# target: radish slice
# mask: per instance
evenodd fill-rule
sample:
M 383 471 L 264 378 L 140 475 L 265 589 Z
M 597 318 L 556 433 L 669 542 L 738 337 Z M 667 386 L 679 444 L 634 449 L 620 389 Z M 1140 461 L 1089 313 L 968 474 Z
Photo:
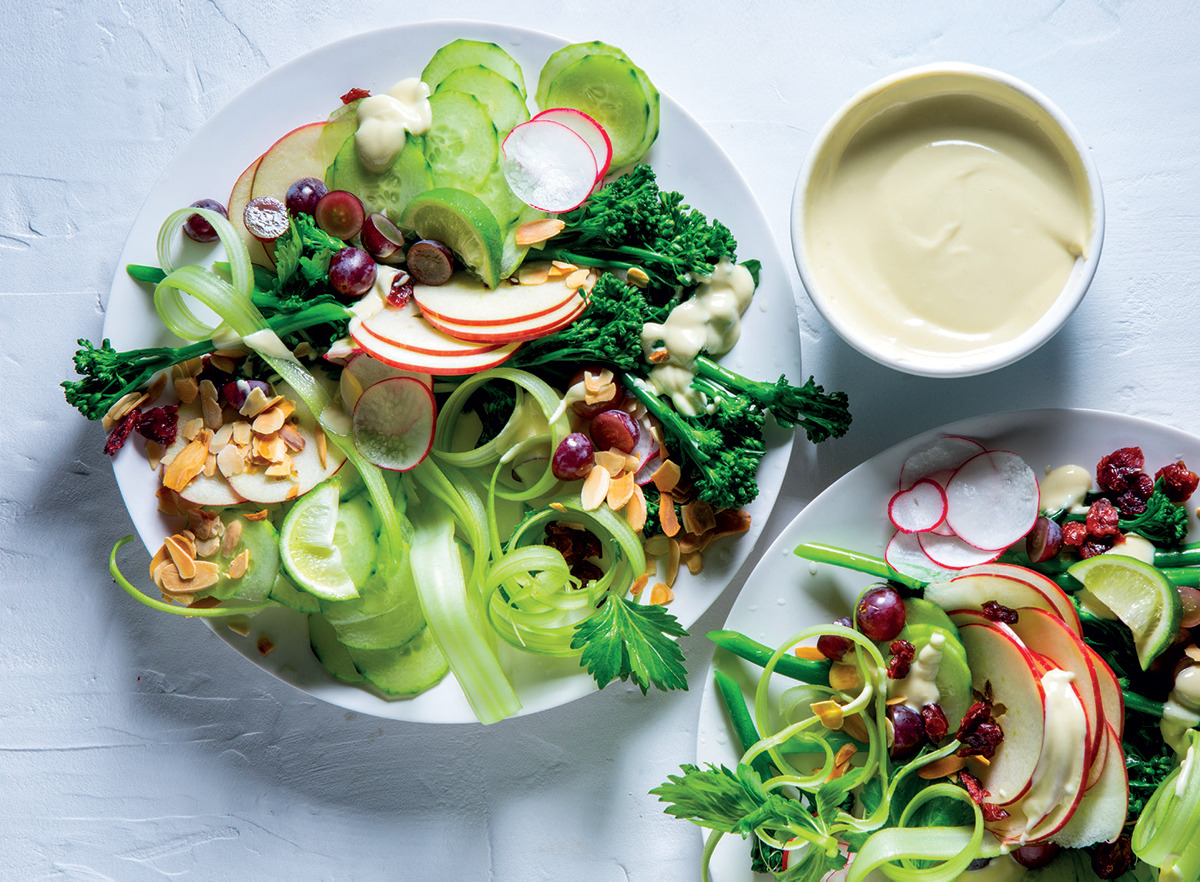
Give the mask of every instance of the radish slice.
M 888 508 L 889 518 L 895 527 L 905 533 L 914 533 L 932 530 L 942 523 L 947 509 L 946 495 L 941 485 L 926 477 L 914 483 L 910 489 L 898 491 L 891 499 Z
M 436 414 L 436 405 L 431 389 L 418 379 L 411 377 L 394 377 L 379 381 L 364 390 L 358 399 L 353 410 L 352 435 L 356 447 L 374 465 L 394 471 L 407 471 L 422 462 L 432 447 Z
M 547 120 L 531 120 L 513 128 L 502 144 L 502 169 L 505 179 L 516 196 L 535 209 L 552 213 L 569 211 L 582 203 L 592 191 L 597 175 L 597 158 L 584 138 L 563 124 Z
M 961 436 L 945 436 L 931 446 L 911 455 L 900 468 L 899 489 L 906 489 L 922 478 L 931 477 L 936 473 L 946 471 L 953 472 L 969 459 L 985 450 L 982 444 Z
M 591 149 L 597 166 L 595 184 L 600 184 L 610 167 L 612 155 L 612 143 L 603 126 L 587 114 L 572 108 L 552 108 L 535 115 L 532 120 L 546 120 L 556 122 L 569 128 L 581 137 Z
M 965 542 L 979 549 L 1002 550 L 1026 535 L 1033 526 L 1038 515 L 1040 496 L 1036 475 L 1020 456 L 1008 451 L 985 451 L 964 462 L 946 485 L 947 506 L 946 523 Z
M 949 570 L 958 570 L 995 561 L 1004 549 L 996 550 L 981 549 L 966 542 L 958 536 L 943 536 L 930 532 L 917 534 L 921 550 L 937 565 Z
M 933 582 L 952 577 L 957 574 L 956 570 L 943 567 L 934 562 L 923 550 L 918 537 L 925 534 L 914 534 L 897 531 L 887 545 L 884 556 L 886 562 L 895 572 L 926 582 Z
M 410 377 L 418 380 L 428 386 L 432 386 L 432 376 L 427 373 L 420 373 L 397 368 L 377 360 L 365 352 L 360 352 L 350 359 L 341 373 L 339 384 L 344 405 L 348 411 L 352 411 L 363 391 L 381 380 L 397 377 Z

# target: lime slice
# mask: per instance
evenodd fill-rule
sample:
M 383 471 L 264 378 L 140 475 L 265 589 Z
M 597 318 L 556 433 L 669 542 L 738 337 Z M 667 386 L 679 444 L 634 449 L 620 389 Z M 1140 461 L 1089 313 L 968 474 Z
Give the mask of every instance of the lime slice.
M 1131 631 L 1141 667 L 1145 670 L 1154 659 L 1171 644 L 1180 627 L 1182 615 L 1179 593 L 1173 584 L 1155 567 L 1134 558 L 1111 554 L 1102 554 L 1075 563 L 1066 571 L 1078 581 L 1101 603 L 1115 614 Z
M 504 248 L 504 235 L 494 215 L 480 199 L 466 191 L 446 187 L 426 191 L 410 201 L 397 223 L 402 229 L 416 233 L 420 238 L 437 240 L 449 248 L 492 289 L 498 284 Z
M 298 500 L 284 520 L 280 533 L 280 555 L 283 566 L 297 586 L 320 598 L 331 600 L 342 600 L 358 596 L 358 591 L 343 562 L 342 555 L 335 541 L 335 532 L 338 523 L 340 482 L 334 480 L 323 483 Z

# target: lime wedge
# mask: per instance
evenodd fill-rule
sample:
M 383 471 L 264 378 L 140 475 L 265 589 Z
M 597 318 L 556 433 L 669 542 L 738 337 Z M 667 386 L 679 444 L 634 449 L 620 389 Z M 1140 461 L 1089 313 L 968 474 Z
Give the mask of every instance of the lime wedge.
M 1098 600 L 1115 614 L 1131 631 L 1141 667 L 1145 670 L 1154 659 L 1171 644 L 1180 627 L 1182 615 L 1179 593 L 1173 584 L 1154 566 L 1134 558 L 1112 554 L 1102 554 L 1074 563 L 1067 572 Z
M 426 191 L 409 201 L 397 223 L 403 230 L 413 232 L 421 238 L 437 240 L 445 245 L 489 287 L 494 288 L 499 282 L 504 249 L 504 234 L 491 210 L 477 197 L 465 191 L 446 186 Z
M 340 550 L 334 540 L 338 521 L 340 488 L 338 480 L 331 480 L 321 484 L 299 499 L 285 518 L 280 533 L 280 555 L 283 566 L 297 586 L 320 598 L 331 600 L 342 600 L 358 596 L 358 591 L 344 564 Z

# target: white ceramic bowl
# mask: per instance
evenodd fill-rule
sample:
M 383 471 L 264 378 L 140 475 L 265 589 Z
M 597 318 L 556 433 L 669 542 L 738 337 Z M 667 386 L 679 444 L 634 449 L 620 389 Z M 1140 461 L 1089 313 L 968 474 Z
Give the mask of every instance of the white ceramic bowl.
M 793 199 L 792 238 L 794 254 L 804 286 L 818 311 L 850 345 L 874 360 L 907 373 L 943 377 L 976 375 L 1011 364 L 1041 346 L 1060 329 L 1082 300 L 1095 272 L 1103 242 L 1104 216 L 1101 182 L 1086 146 L 1068 119 L 1040 92 L 1004 73 L 968 64 L 940 63 L 902 71 L 869 86 L 844 105 L 819 133 L 800 174 Z M 930 318 L 896 321 L 879 319 L 867 285 L 848 284 L 845 274 L 830 270 L 830 241 L 863 233 L 852 224 L 830 231 L 821 201 L 840 184 L 839 165 L 852 145 L 860 157 L 864 148 L 854 140 L 869 123 L 874 133 L 901 114 L 912 114 L 915 107 L 930 99 L 942 100 L 938 107 L 953 107 L 970 113 L 995 114 L 1014 120 L 1044 154 L 1064 163 L 1074 206 L 1087 225 L 1080 228 L 1079 254 L 1058 275 L 1046 275 L 1050 294 L 1026 314 L 998 308 L 1014 326 L 1003 335 L 977 345 L 984 335 L 947 330 L 947 349 L 940 351 L 924 336 L 918 345 L 904 326 L 917 325 L 938 330 Z M 1003 304 L 1001 299 L 989 298 L 989 304 Z M 1060 291 L 1056 280 L 1065 277 Z

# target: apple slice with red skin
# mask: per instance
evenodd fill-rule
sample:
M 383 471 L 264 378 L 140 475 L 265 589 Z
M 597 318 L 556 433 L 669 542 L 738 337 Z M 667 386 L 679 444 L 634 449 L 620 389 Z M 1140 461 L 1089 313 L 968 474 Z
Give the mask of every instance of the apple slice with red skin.
M 1112 724 L 1104 726 L 1103 750 L 1106 758 L 1097 781 L 1084 795 L 1068 822 L 1052 837 L 1061 847 L 1076 848 L 1099 842 L 1112 842 L 1119 836 L 1126 822 L 1129 802 L 1128 774 L 1120 738 Z
M 326 169 L 319 146 L 320 135 L 326 124 L 322 121 L 304 125 L 290 131 L 275 142 L 262 156 L 255 175 L 251 191 L 251 199 L 266 196 L 285 202 L 287 189 L 296 181 L 306 177 L 314 177 L 324 181 Z
M 560 310 L 525 321 L 518 321 L 486 327 L 455 324 L 444 320 L 426 311 L 423 315 L 430 325 L 455 338 L 471 342 L 496 343 L 522 342 L 546 336 L 570 324 L 585 310 L 586 303 L 580 296 L 573 301 L 568 301 Z
M 240 175 L 233 187 L 227 204 L 228 218 L 247 247 L 252 262 L 262 266 L 273 268 L 274 264 L 262 242 L 251 234 L 244 224 L 244 214 L 245 208 L 251 197 L 253 182 L 262 159 L 261 155 Z
M 350 333 L 363 349 L 374 358 L 394 367 L 435 376 L 455 376 L 469 374 L 495 367 L 504 362 L 521 345 L 516 342 L 496 347 L 486 348 L 473 354 L 445 355 L 432 355 L 400 347 L 376 337 L 363 329 L 360 320 L 352 319 L 350 323 Z
M 971 672 L 973 689 L 984 695 L 990 687 L 993 705 L 1004 705 L 1005 712 L 996 719 L 1005 736 L 988 765 L 972 761 L 968 762 L 996 804 L 1005 806 L 1019 799 L 1028 790 L 1040 755 L 1045 723 L 1045 692 L 1041 682 L 1042 665 L 1013 633 L 992 623 L 967 622 L 958 629 Z
M 1089 646 L 1087 646 L 1096 673 L 1101 699 L 1102 715 L 1107 722 L 1113 726 L 1119 740 L 1123 735 L 1125 716 L 1124 697 L 1122 689 L 1116 674 L 1102 657 Z
M 196 505 L 219 507 L 239 504 L 246 500 L 235 492 L 223 474 L 219 472 L 207 477 L 202 471 L 178 493 L 183 500 Z M 189 422 L 196 419 L 202 419 L 201 403 L 197 399 L 191 402 L 179 404 L 177 412 L 177 429 L 175 441 L 164 450 L 162 460 L 164 466 L 186 446 L 190 443 L 183 435 L 184 426 Z
M 495 350 L 499 344 L 485 344 L 457 339 L 435 328 L 414 308 L 412 301 L 400 309 L 386 309 L 361 319 L 357 317 L 351 320 L 351 335 L 367 348 L 361 334 L 366 334 L 397 347 L 428 355 L 443 356 L 476 355 Z
M 567 286 L 564 279 L 554 279 L 535 285 L 503 285 L 494 289 L 488 288 L 479 280 L 464 273 L 456 273 L 446 284 L 435 286 L 414 284 L 413 297 L 424 314 L 449 324 L 487 328 L 524 322 L 541 317 L 559 313 L 570 304 L 576 304 L 580 299 L 577 288 Z
M 993 601 L 1011 609 L 1030 607 L 1042 609 L 1062 618 L 1061 610 L 1054 599 L 1025 579 L 999 572 L 981 572 L 975 567 L 949 579 L 929 584 L 925 590 L 925 598 L 948 610 L 966 609 L 981 610 L 984 602 Z M 1071 620 L 1065 622 L 1074 631 Z
M 972 567 L 962 575 L 985 574 L 1007 576 L 1024 581 L 1044 595 L 1052 603 L 1060 618 L 1071 627 L 1077 636 L 1082 636 L 1082 629 L 1076 608 L 1069 595 L 1053 580 L 1044 574 L 1016 564 L 993 562 Z
M 270 477 L 260 467 L 227 478 L 234 490 L 248 501 L 263 504 L 276 504 L 306 493 L 318 484 L 335 474 L 343 464 L 346 457 L 335 444 L 326 444 L 323 464 L 316 433 L 316 422 L 302 400 L 296 399 L 297 422 L 294 427 L 305 442 L 302 450 L 289 452 L 293 465 L 293 477 Z

